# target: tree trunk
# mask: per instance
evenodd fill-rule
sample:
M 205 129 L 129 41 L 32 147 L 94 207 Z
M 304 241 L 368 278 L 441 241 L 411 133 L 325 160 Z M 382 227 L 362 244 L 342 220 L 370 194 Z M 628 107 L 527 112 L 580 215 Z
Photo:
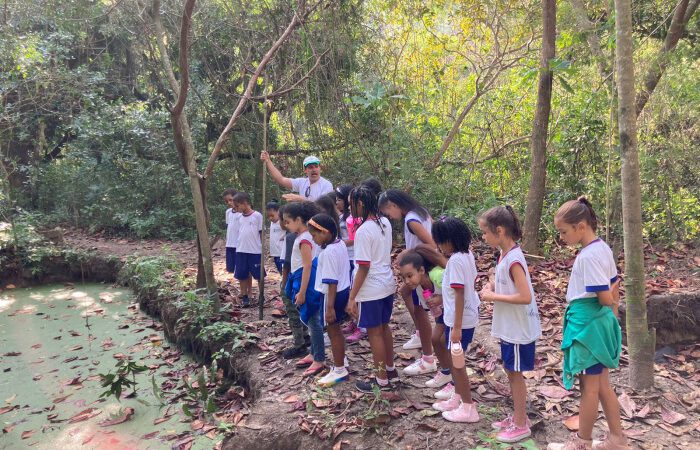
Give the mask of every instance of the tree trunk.
M 631 0 L 615 0 L 616 20 L 616 61 L 618 96 L 618 121 L 622 166 L 623 233 L 624 237 L 625 271 L 625 288 L 627 337 L 630 366 L 629 378 L 632 389 L 644 389 L 653 386 L 653 360 L 655 344 L 655 330 L 648 330 L 645 289 L 642 226 L 640 174 L 636 124 L 635 91 L 632 30 Z
M 542 10 L 543 32 L 537 101 L 530 144 L 531 156 L 530 172 L 531 176 L 528 193 L 523 231 L 523 249 L 528 253 L 535 254 L 539 252 L 538 232 L 541 219 L 546 183 L 547 143 L 553 79 L 553 74 L 550 68 L 550 60 L 554 58 L 555 54 L 556 20 L 556 0 L 542 0 Z

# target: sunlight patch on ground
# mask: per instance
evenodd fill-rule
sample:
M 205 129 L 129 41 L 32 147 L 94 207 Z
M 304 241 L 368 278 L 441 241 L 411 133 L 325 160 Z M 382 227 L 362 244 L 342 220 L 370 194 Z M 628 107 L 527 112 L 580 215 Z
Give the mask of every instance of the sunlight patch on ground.
M 4 297 L 0 297 L 0 312 L 2 312 L 6 310 L 14 303 L 15 303 L 15 298 L 11 296 L 2 296 Z

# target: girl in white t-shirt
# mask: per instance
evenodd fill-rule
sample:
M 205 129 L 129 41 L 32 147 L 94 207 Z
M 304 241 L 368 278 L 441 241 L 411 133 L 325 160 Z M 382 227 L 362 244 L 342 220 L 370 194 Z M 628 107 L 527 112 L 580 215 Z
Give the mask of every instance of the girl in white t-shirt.
M 328 373 L 317 381 L 320 386 L 329 387 L 348 379 L 349 375 L 345 363 L 345 341 L 339 325 L 347 317 L 346 309 L 349 297 L 350 287 L 350 267 L 346 244 L 338 237 L 338 224 L 332 217 L 326 214 L 317 214 L 308 221 L 308 226 L 315 243 L 322 248 L 317 260 L 317 274 L 314 289 L 324 295 L 320 314 L 322 323 L 326 325 L 331 345 L 334 365 Z
M 460 219 L 448 217 L 432 224 L 432 236 L 439 249 L 448 259 L 442 282 L 443 310 L 443 319 L 445 326 L 445 337 L 448 348 L 457 343 L 466 351 L 471 341 L 479 319 L 479 299 L 475 289 L 477 273 L 474 256 L 470 251 L 471 234 L 466 224 Z M 477 409 L 471 398 L 470 383 L 465 366 L 457 370 L 453 363 L 451 372 L 455 385 L 455 391 L 450 398 L 433 404 L 433 408 L 442 412 L 442 417 L 449 421 L 474 423 L 480 421 Z
M 297 367 L 308 367 L 303 375 L 312 376 L 321 372 L 325 366 L 325 349 L 320 314 L 322 295 L 314 289 L 317 265 L 315 259 L 320 250 L 308 230 L 307 221 L 320 211 L 313 202 L 294 202 L 285 206 L 283 215 L 287 230 L 297 234 L 292 251 L 290 273 L 285 290 L 286 295 L 292 300 L 298 309 L 301 322 L 308 327 L 311 340 L 311 353 L 295 363 Z
M 403 191 L 395 189 L 390 189 L 380 194 L 379 205 L 383 214 L 393 220 L 403 220 L 404 238 L 407 250 L 411 250 L 421 243 L 437 248 L 431 236 L 432 220 L 426 208 L 417 201 L 409 194 Z M 404 284 L 399 291 L 416 328 L 416 332 L 411 337 L 402 347 L 407 350 L 421 348 L 423 355 L 412 364 L 405 368 L 403 372 L 406 375 L 422 375 L 437 371 L 437 365 L 432 346 L 431 337 L 432 332 L 430 320 L 426 310 L 412 295 L 412 289 Z
M 579 376 L 581 393 L 579 409 L 579 430 L 571 434 L 567 442 L 563 444 L 549 444 L 548 449 L 591 449 L 622 450 L 631 449 L 621 425 L 619 401 L 610 383 L 609 370 L 618 367 L 621 350 L 621 330 L 615 313 L 619 300 L 617 269 L 611 248 L 596 235 L 597 218 L 589 201 L 584 197 L 563 203 L 555 215 L 554 224 L 562 240 L 569 245 L 582 245 L 574 262 L 566 295 L 567 307 L 565 314 L 562 338 L 563 364 L 563 384 L 566 389 L 572 389 L 575 377 Z M 598 404 L 602 404 L 609 431 L 607 439 L 603 441 L 592 441 L 592 433 L 598 414 Z
M 279 203 L 275 200 L 267 202 L 266 209 L 267 216 L 270 221 L 269 232 L 269 253 L 272 258 L 280 276 L 282 273 L 282 255 L 285 244 L 286 231 L 281 228 L 281 220 L 279 211 L 280 207 Z
M 487 284 L 481 292 L 481 301 L 493 302 L 492 335 L 500 340 L 501 356 L 510 384 L 514 408 L 513 415 L 492 424 L 492 427 L 498 431 L 496 438 L 499 442 L 511 443 L 519 441 L 531 435 L 526 409 L 527 390 L 522 372 L 534 370 L 535 360 L 535 342 L 542 335 L 536 300 L 524 254 L 516 242 L 522 235 L 520 223 L 511 206 L 496 206 L 479 215 L 478 223 L 486 243 L 500 251 L 495 273 L 495 285 Z
M 356 264 L 348 307 L 348 312 L 358 319 L 358 326 L 367 329 L 374 364 L 375 376 L 368 381 L 357 380 L 356 386 L 361 392 L 372 393 L 377 386 L 382 390 L 392 389 L 390 382 L 398 382 L 398 374 L 393 364 L 393 338 L 389 324 L 392 312 L 396 283 L 391 265 L 392 229 L 388 219 L 380 216 L 376 195 L 366 186 L 360 186 L 353 190 L 350 197 L 353 217 L 362 218 L 362 223 L 357 230 L 354 241 Z

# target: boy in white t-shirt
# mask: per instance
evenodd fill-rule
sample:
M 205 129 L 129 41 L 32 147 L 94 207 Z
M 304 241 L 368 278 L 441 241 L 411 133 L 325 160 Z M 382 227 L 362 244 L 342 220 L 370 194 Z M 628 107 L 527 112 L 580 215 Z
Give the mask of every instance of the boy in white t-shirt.
M 251 200 L 248 193 L 240 192 L 233 196 L 233 201 L 236 208 L 241 214 L 239 221 L 239 231 L 236 250 L 236 264 L 234 277 L 240 282 L 241 290 L 244 294 L 242 298 L 242 305 L 246 307 L 250 306 L 250 296 L 253 277 L 260 283 L 260 276 L 262 245 L 262 224 L 263 219 L 262 214 L 252 209 Z
M 282 229 L 281 224 L 282 221 L 279 212 L 280 206 L 277 201 L 274 200 L 266 204 L 266 211 L 269 221 L 270 219 L 269 236 L 269 254 L 274 260 L 275 266 L 280 274 L 281 276 L 283 269 L 283 263 L 282 256 L 284 249 L 286 232 Z
M 522 235 L 520 223 L 513 209 L 509 206 L 496 206 L 481 214 L 478 221 L 485 242 L 501 251 L 495 271 L 495 285 L 486 285 L 481 293 L 482 301 L 493 302 L 492 335 L 500 340 L 501 358 L 509 380 L 514 406 L 513 415 L 492 424 L 492 427 L 498 431 L 496 438 L 499 442 L 512 443 L 525 439 L 531 435 L 530 425 L 526 412 L 527 389 L 522 372 L 534 370 L 535 362 L 535 344 L 541 333 L 540 323 L 536 300 L 524 254 L 516 242 Z
M 233 198 L 237 192 L 235 189 L 229 188 L 223 191 L 222 197 L 228 208 L 225 213 L 225 222 L 227 227 L 225 244 L 226 250 L 226 271 L 229 273 L 234 274 L 235 270 L 236 252 L 236 247 L 238 232 L 240 214 L 235 209 Z

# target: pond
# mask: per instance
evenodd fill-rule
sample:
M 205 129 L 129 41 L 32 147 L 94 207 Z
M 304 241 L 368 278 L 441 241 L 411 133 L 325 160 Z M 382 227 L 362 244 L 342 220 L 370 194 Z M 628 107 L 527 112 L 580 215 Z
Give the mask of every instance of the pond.
M 75 448 L 144 449 L 179 448 L 211 449 L 220 438 L 201 429 L 194 433 L 178 402 L 166 405 L 157 398 L 162 395 L 161 386 L 175 390 L 182 375 L 192 369 L 193 363 L 164 340 L 160 323 L 140 312 L 131 291 L 102 284 L 65 284 L 0 291 L 0 420 L 3 431 L 0 441 L 0 448 L 71 449 Z M 136 397 L 123 398 L 132 390 L 126 390 L 119 403 L 114 396 L 103 399 L 99 398 L 104 389 L 100 383 L 100 374 L 115 373 L 115 364 L 125 357 L 148 367 L 148 371 L 136 375 Z M 124 418 L 128 408 L 133 408 L 133 415 L 122 423 L 115 423 Z

